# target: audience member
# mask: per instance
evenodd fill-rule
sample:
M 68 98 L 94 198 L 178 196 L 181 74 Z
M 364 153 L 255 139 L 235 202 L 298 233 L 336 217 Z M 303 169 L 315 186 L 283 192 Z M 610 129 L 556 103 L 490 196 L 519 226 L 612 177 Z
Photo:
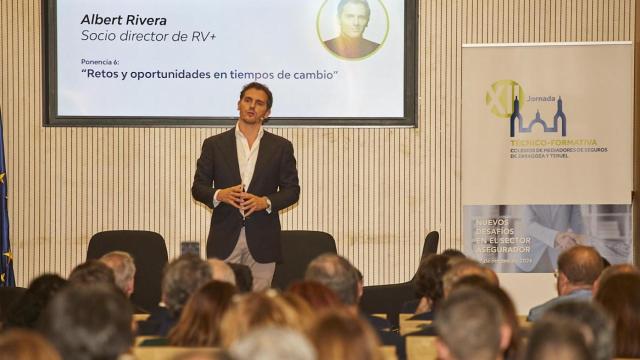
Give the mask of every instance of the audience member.
M 197 289 L 190 297 L 185 306 L 178 321 L 168 335 L 169 344 L 173 346 L 190 347 L 215 347 L 220 345 L 220 325 L 222 317 L 229 306 L 235 293 L 235 286 L 229 283 L 214 280 Z
M 21 329 L 15 329 L 3 333 L 0 337 L 0 360 L 61 360 L 60 356 L 54 347 L 44 338 L 39 334 L 33 331 Z
M 594 296 L 598 291 L 600 284 L 610 277 L 616 274 L 623 273 L 633 273 L 640 274 L 640 270 L 635 266 L 631 264 L 623 263 L 625 264 L 618 264 L 612 265 L 605 267 L 598 278 L 594 283 L 593 290 Z
M 494 360 L 503 358 L 503 352 L 508 346 L 510 338 L 510 329 L 505 323 L 499 303 L 491 296 L 482 290 L 478 289 L 465 287 L 451 292 L 440 306 L 436 315 L 435 322 L 438 334 L 436 345 L 439 360 L 458 359 Z
M 341 306 L 342 304 L 335 293 L 326 286 L 316 281 L 302 281 L 300 282 L 296 282 L 289 286 L 287 293 L 295 294 L 303 298 L 315 311 L 335 308 Z
M 167 336 L 168 332 L 172 328 L 179 318 L 183 308 L 192 293 L 212 279 L 211 270 L 208 263 L 197 256 L 192 254 L 185 254 L 169 263 L 165 268 L 162 281 L 162 297 L 164 306 L 159 308 L 151 314 L 148 319 L 139 323 L 138 335 L 144 335 Z
M 320 316 L 316 323 L 310 331 L 309 335 L 318 355 L 318 360 L 376 360 L 381 359 L 378 340 L 369 324 L 352 313 L 344 310 L 335 310 L 327 312 Z
M 535 321 L 542 317 L 545 311 L 555 304 L 566 301 L 573 300 L 578 300 L 589 301 L 592 297 L 592 291 L 593 285 L 603 269 L 603 264 L 602 259 L 596 250 L 592 247 L 580 245 L 576 245 L 561 253 L 558 259 L 558 271 L 556 287 L 559 296 L 548 301 L 531 309 L 528 316 L 528 321 Z
M 71 284 L 78 285 L 93 285 L 99 283 L 111 284 L 115 285 L 115 276 L 113 270 L 104 263 L 98 260 L 90 259 L 74 268 L 71 272 L 68 279 Z
M 308 266 L 305 273 L 305 280 L 318 282 L 326 286 L 334 292 L 340 301 L 357 315 L 358 310 L 357 306 L 358 302 L 358 279 L 357 272 L 348 260 L 340 256 L 333 254 L 323 254 L 314 259 Z
M 234 343 L 245 336 L 251 331 L 257 328 L 269 325 L 288 327 L 300 331 L 304 330 L 299 315 L 294 308 L 281 298 L 279 294 L 274 290 L 269 290 L 265 292 L 255 292 L 239 295 L 235 297 L 222 319 L 221 326 L 222 331 L 221 338 L 222 347 L 230 348 Z
M 363 290 L 358 286 L 359 278 L 357 269 L 354 268 L 348 260 L 335 254 L 324 254 L 319 256 L 309 264 L 305 273 L 305 280 L 310 281 L 316 281 L 326 286 L 334 292 L 345 307 L 349 311 L 355 316 L 360 316 L 358 305 Z M 400 359 L 405 357 L 405 349 L 403 339 L 397 334 L 389 331 L 390 326 L 388 321 L 383 319 L 379 320 L 370 315 L 363 316 L 375 329 L 379 337 L 384 344 L 395 346 Z
M 230 353 L 235 360 L 316 360 L 316 353 L 313 347 L 307 339 L 301 333 L 285 327 L 270 326 L 266 326 L 250 332 L 231 347 Z
M 500 287 L 490 282 L 486 278 L 476 275 L 471 275 L 462 278 L 454 284 L 453 291 L 465 288 L 475 288 L 485 292 L 498 302 L 502 311 L 503 320 L 503 324 L 509 328 L 510 335 L 507 347 L 504 351 L 503 356 L 506 359 L 518 359 L 522 341 L 520 327 L 516 310 L 510 296 Z
M 29 287 L 16 302 L 13 303 L 8 313 L 4 328 L 35 328 L 39 319 L 41 314 L 55 294 L 64 288 L 68 284 L 66 280 L 55 274 L 45 274 L 36 278 L 30 283 Z
M 524 360 L 545 360 L 549 359 L 564 360 L 590 360 L 595 359 L 590 352 L 585 340 L 584 335 L 579 326 L 575 321 L 564 319 L 559 320 L 547 319 L 541 320 L 535 323 L 529 337 L 527 348 L 524 356 Z
M 286 292 L 277 297 L 276 296 L 276 301 L 284 301 L 287 305 L 292 307 L 298 315 L 300 321 L 300 325 L 301 329 L 305 332 L 310 328 L 312 324 L 315 320 L 318 315 L 318 312 L 315 312 L 316 309 L 312 309 L 308 302 L 301 297 L 295 294 Z
M 110 268 L 111 268 L 114 274 L 116 286 L 121 289 L 126 296 L 129 298 L 134 291 L 136 267 L 133 257 L 129 254 L 123 251 L 112 251 L 101 257 L 100 260 Z
M 476 261 L 471 259 L 457 257 L 459 258 L 450 258 L 449 263 L 449 268 L 442 277 L 443 291 L 444 298 L 446 298 L 451 291 L 455 283 L 464 277 L 472 275 L 475 275 L 483 277 L 490 283 L 499 286 L 499 281 L 494 271 L 489 268 L 483 266 Z
M 625 358 L 640 358 L 640 274 L 634 273 L 619 273 L 609 277 L 601 283 L 598 292 L 595 296 L 595 301 L 602 305 L 607 312 L 612 317 L 615 327 L 615 341 L 616 357 Z
M 583 332 L 586 332 L 585 341 L 589 351 L 593 356 L 594 360 L 608 360 L 612 358 L 615 352 L 614 345 L 614 332 L 613 323 L 603 308 L 597 303 L 581 301 L 567 301 L 555 305 L 548 309 L 543 316 L 542 320 L 563 320 L 575 321 L 580 325 Z
M 403 304 L 401 313 L 412 313 L 417 314 L 410 318 L 412 320 L 433 320 L 435 309 L 444 296 L 443 285 L 443 276 L 449 268 L 449 257 L 442 255 L 432 254 L 422 259 L 416 274 L 415 286 L 418 299 Z
M 228 264 L 221 260 L 216 258 L 211 258 L 207 260 L 211 268 L 213 280 L 216 280 L 226 282 L 236 286 L 236 279 L 232 268 Z
M 128 351 L 134 341 L 131 327 L 132 309 L 130 304 L 122 292 L 115 287 L 107 284 L 83 284 L 69 286 L 61 291 L 51 301 L 43 315 L 41 330 L 57 349 L 64 360 L 115 360 L 122 354 Z

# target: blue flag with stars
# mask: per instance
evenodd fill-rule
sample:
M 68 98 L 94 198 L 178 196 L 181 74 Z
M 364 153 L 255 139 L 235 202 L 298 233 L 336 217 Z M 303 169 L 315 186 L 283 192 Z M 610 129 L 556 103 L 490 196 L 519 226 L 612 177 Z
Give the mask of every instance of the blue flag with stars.
M 13 258 L 9 238 L 9 224 L 7 198 L 7 186 L 6 169 L 4 152 L 3 129 L 1 112 L 0 114 L 0 287 L 15 287 L 15 278 L 13 268 Z

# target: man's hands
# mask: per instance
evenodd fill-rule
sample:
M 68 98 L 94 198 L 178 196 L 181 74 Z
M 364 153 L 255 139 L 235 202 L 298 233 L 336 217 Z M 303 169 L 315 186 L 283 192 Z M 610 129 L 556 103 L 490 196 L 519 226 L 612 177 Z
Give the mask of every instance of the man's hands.
M 578 244 L 584 244 L 586 240 L 585 235 L 579 234 L 570 231 L 568 232 L 558 232 L 554 242 L 554 246 L 560 250 L 561 252 L 565 250 Z
M 244 216 L 247 217 L 257 211 L 261 211 L 267 209 L 269 205 L 266 197 L 260 197 L 250 193 L 243 191 L 243 185 L 237 185 L 231 187 L 219 190 L 217 194 L 217 201 L 223 202 L 244 211 Z
M 243 189 L 242 185 L 238 185 L 223 189 L 218 192 L 216 200 L 222 202 L 226 203 L 236 208 L 241 209 L 240 203 L 242 202 L 241 196 L 243 193 Z

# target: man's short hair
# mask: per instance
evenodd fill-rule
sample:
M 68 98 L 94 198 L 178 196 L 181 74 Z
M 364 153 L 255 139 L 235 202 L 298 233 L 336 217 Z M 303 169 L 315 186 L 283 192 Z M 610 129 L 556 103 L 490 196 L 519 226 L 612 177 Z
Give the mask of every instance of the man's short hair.
M 592 285 L 599 276 L 604 267 L 602 259 L 598 252 L 593 247 L 580 245 L 577 245 L 561 253 L 558 259 L 558 271 L 566 276 L 567 280 L 572 284 L 577 285 Z
M 42 331 L 57 349 L 65 360 L 115 360 L 132 346 L 133 336 L 131 327 L 132 315 L 132 308 L 126 297 L 114 285 L 100 284 L 83 284 L 69 286 L 56 295 L 45 311 L 41 324 Z
M 341 16 L 344 8 L 346 5 L 350 3 L 363 5 L 365 7 L 366 11 L 367 17 L 370 17 L 370 11 L 371 13 L 370 7 L 367 0 L 341 0 L 338 5 L 338 16 Z
M 589 332 L 586 343 L 589 349 L 590 353 L 594 355 L 594 360 L 608 360 L 615 356 L 615 340 L 613 323 L 602 307 L 598 304 L 593 302 L 579 301 L 568 301 L 554 305 L 544 313 L 542 320 L 555 319 L 563 319 L 576 321 Z
M 169 263 L 165 269 L 162 281 L 162 288 L 163 300 L 169 311 L 175 316 L 179 315 L 191 294 L 201 286 L 212 280 L 211 269 L 208 263 L 196 255 L 192 254 L 185 254 Z
M 526 360 L 544 360 L 548 359 L 585 360 L 593 359 L 594 357 L 589 351 L 583 334 L 578 323 L 572 320 L 564 319 L 546 319 L 535 322 L 528 339 L 528 343 L 524 358 Z
M 501 352 L 501 327 L 504 321 L 501 307 L 495 299 L 485 292 L 479 289 L 467 288 L 462 288 L 451 293 L 440 306 L 436 314 L 435 324 L 439 338 L 456 359 L 487 359 L 495 360 Z
M 266 326 L 252 331 L 232 345 L 230 352 L 234 359 L 241 360 L 250 360 L 254 359 L 269 360 L 291 359 L 292 360 L 316 360 L 316 355 L 315 350 L 307 338 L 300 333 L 291 329 L 280 326 Z
M 252 82 L 245 85 L 244 86 L 241 91 L 240 96 L 240 100 L 242 100 L 247 90 L 252 89 L 260 90 L 264 92 L 267 96 L 267 108 L 269 111 L 272 107 L 273 103 L 273 97 L 272 93 L 269 88 L 265 85 L 261 83 L 257 82 Z
M 466 258 L 450 258 L 448 263 L 450 267 L 444 275 L 442 280 L 444 295 L 447 296 L 453 288 L 456 282 L 457 282 L 464 277 L 468 276 L 475 275 L 485 278 L 490 283 L 497 286 L 499 285 L 498 278 L 493 270 L 483 266 L 474 260 Z
M 112 251 L 102 256 L 100 260 L 113 270 L 115 277 L 115 284 L 121 289 L 126 292 L 128 287 L 129 282 L 133 281 L 135 276 L 136 268 L 134 260 L 132 256 L 126 252 L 122 251 Z
M 333 291 L 334 291 L 343 304 L 348 305 L 356 305 L 358 301 L 357 294 L 357 274 L 355 269 L 348 260 L 335 254 L 327 254 L 319 255 L 308 266 L 305 273 L 305 280 L 314 281 L 318 282 L 326 286 Z
M 71 272 L 68 279 L 71 284 L 80 284 L 89 285 L 98 283 L 115 284 L 115 276 L 113 270 L 104 263 L 98 260 L 90 259 L 74 268 Z

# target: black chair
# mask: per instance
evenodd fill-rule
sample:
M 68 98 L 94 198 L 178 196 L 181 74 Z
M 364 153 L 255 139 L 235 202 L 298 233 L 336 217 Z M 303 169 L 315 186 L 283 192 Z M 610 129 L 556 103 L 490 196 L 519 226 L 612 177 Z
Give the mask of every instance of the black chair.
M 87 252 L 87 259 L 97 259 L 109 252 L 117 250 L 127 252 L 134 258 L 136 266 L 135 287 L 131 299 L 132 303 L 138 307 L 150 312 L 157 308 L 161 298 L 161 282 L 163 270 L 168 261 L 168 256 L 165 241 L 160 234 L 148 231 L 122 230 L 106 231 L 95 234 L 90 240 Z
M 416 299 L 415 288 L 414 284 L 416 276 L 415 273 L 411 280 L 403 283 L 383 285 L 365 286 L 360 304 L 361 311 L 369 314 L 380 313 L 386 313 L 389 321 L 393 327 L 397 328 L 399 323 L 398 315 L 403 304 L 408 301 Z M 439 232 L 433 231 L 426 236 L 421 259 L 428 255 L 437 253 L 439 238 Z
M 21 298 L 21 297 L 26 290 L 26 288 L 18 287 L 0 287 L 0 324 L 4 322 L 8 315 L 9 310 L 14 302 Z
M 337 253 L 336 243 L 333 237 L 329 233 L 314 231 L 281 231 L 282 255 L 283 259 L 281 263 L 277 263 L 272 283 L 272 287 L 282 290 L 286 289 L 290 284 L 304 278 L 304 274 L 309 263 L 320 254 L 327 253 Z

